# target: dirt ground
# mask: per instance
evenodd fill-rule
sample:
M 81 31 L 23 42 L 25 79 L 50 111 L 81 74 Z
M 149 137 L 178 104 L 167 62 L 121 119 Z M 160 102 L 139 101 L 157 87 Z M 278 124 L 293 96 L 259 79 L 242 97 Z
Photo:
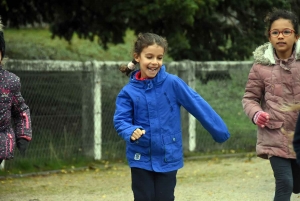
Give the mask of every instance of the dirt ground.
M 189 160 L 185 162 L 185 166 L 178 171 L 178 181 L 175 191 L 176 201 L 269 201 L 273 200 L 274 188 L 274 180 L 271 168 L 268 160 L 254 158 L 249 161 L 247 158 L 233 158 L 221 159 L 215 158 L 207 160 Z M 0 201 L 85 201 L 133 201 L 133 197 L 130 185 L 130 171 L 127 165 L 110 165 L 105 168 L 99 168 L 85 169 L 78 171 L 66 171 L 62 170 L 61 173 L 51 174 L 46 176 L 38 175 L 40 176 L 17 178 L 9 178 L 1 180 L 0 197 Z M 300 195 L 293 195 L 291 201 L 300 201 Z

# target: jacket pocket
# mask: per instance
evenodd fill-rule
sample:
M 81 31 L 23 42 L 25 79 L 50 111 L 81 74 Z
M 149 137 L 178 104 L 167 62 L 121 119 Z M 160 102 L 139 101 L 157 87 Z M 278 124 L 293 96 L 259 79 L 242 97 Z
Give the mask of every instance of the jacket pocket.
M 9 159 L 13 158 L 13 155 L 15 143 L 14 134 L 5 132 L 0 134 L 0 158 L 3 159 Z
M 10 133 L 8 133 L 7 136 L 7 141 L 6 152 L 7 150 L 6 154 L 7 158 L 13 158 L 14 144 L 14 139 L 12 134 Z
M 150 161 L 150 140 L 142 136 L 141 138 L 131 143 L 127 144 L 127 156 L 128 160 L 133 161 L 141 161 L 143 162 Z
M 269 123 L 265 126 L 268 127 L 270 129 L 278 129 L 282 127 L 283 123 L 282 121 L 271 121 L 273 120 L 269 121 Z
M 259 129 L 257 137 L 257 145 L 259 145 L 261 147 L 274 147 L 282 149 L 285 149 L 287 145 L 287 139 L 283 132 L 281 130 L 283 123 L 282 121 L 278 121 L 270 120 L 271 121 L 267 124 L 266 128 L 257 128 Z
M 162 136 L 162 140 L 164 145 L 164 152 L 165 156 L 164 161 L 167 162 L 173 162 L 181 160 L 183 156 L 182 147 L 182 138 L 181 133 L 176 133 L 178 134 L 170 135 L 166 135 Z

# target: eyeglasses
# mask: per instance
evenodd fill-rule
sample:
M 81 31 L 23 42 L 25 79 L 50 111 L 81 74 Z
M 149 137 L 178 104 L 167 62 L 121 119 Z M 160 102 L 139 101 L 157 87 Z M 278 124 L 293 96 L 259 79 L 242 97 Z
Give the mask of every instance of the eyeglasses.
M 273 37 L 278 37 L 280 34 L 281 32 L 283 36 L 286 37 L 290 36 L 293 32 L 295 32 L 294 30 L 287 28 L 282 31 L 280 31 L 276 29 L 269 31 L 270 36 Z

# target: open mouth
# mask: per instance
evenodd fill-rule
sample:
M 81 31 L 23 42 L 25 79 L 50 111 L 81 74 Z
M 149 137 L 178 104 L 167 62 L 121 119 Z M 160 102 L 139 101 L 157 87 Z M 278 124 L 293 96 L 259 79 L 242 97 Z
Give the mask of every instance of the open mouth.
M 158 68 L 153 68 L 147 67 L 148 71 L 150 71 L 154 72 L 158 70 L 160 68 L 156 67 Z

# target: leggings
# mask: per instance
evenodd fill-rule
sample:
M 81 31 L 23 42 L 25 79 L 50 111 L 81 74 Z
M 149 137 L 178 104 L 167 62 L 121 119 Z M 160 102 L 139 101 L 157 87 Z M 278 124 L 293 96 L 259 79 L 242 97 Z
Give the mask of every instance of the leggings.
M 291 194 L 293 193 L 297 194 L 300 193 L 300 166 L 297 164 L 295 159 L 289 159 L 273 156 L 271 158 L 270 156 L 270 161 L 273 171 L 275 179 L 275 185 L 276 183 L 274 201 L 290 201 Z
M 132 188 L 134 196 L 134 201 L 174 201 L 175 197 L 174 195 L 174 191 L 176 184 L 176 178 L 177 170 L 175 171 L 161 173 L 159 172 L 148 171 L 143 169 L 135 168 L 131 168 L 132 186 Z

